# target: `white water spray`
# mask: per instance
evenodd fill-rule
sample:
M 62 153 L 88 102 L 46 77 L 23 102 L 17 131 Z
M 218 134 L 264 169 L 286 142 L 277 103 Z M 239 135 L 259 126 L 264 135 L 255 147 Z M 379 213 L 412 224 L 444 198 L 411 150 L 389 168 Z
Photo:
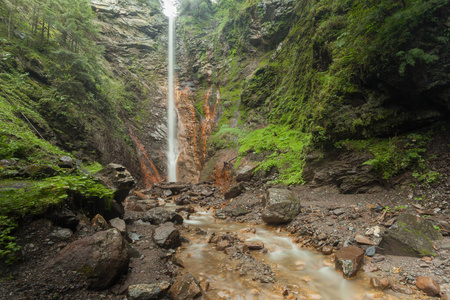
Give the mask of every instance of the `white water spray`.
M 167 156 L 168 178 L 169 182 L 177 182 L 177 162 L 179 153 L 177 139 L 177 120 L 175 108 L 174 72 L 174 64 L 175 58 L 174 43 L 175 39 L 174 34 L 175 28 L 175 19 L 177 11 L 177 4 L 175 0 L 163 0 L 161 3 L 163 7 L 163 12 L 169 19 L 168 49 L 168 105 L 167 109 L 168 113 L 168 145 Z

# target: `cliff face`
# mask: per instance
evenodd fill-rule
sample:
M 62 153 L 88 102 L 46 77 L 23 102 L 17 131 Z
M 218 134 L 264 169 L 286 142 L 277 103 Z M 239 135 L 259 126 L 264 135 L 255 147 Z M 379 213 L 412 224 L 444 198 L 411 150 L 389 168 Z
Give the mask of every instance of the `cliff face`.
M 360 164 L 374 157 L 378 161 L 381 153 L 370 149 L 391 138 L 402 140 L 394 152 L 389 152 L 389 164 L 395 164 L 391 159 L 395 151 L 404 153 L 410 134 L 424 134 L 430 128 L 441 126 L 448 119 L 450 100 L 449 96 L 450 83 L 448 73 L 450 67 L 448 25 L 449 1 L 414 1 L 410 3 L 381 1 L 374 3 L 359 3 L 355 1 L 300 1 L 272 0 L 234 2 L 221 0 L 217 4 L 205 1 L 206 5 L 201 8 L 182 1 L 177 34 L 182 38 L 179 77 L 190 84 L 199 121 L 214 120 L 213 136 L 208 139 L 207 156 L 199 160 L 203 169 L 209 157 L 217 162 L 217 151 L 231 147 L 240 148 L 242 156 L 252 151 L 266 153 L 258 159 L 263 160 L 262 169 L 267 171 L 274 168 L 280 170 L 301 161 L 285 175 L 284 182 L 297 183 L 305 180 L 300 176 L 305 165 L 304 161 L 308 152 L 317 151 L 326 156 L 328 151 L 340 152 L 334 145 L 361 140 L 373 143 L 362 157 Z M 211 89 L 220 91 L 220 101 L 204 101 Z M 212 179 L 216 172 L 208 167 L 202 177 Z M 406 170 L 414 164 L 405 163 L 390 175 Z M 201 145 L 206 134 L 197 134 L 196 144 Z
M 124 103 L 123 111 L 121 116 L 127 131 L 131 138 L 136 150 L 139 162 L 140 174 L 144 185 L 148 186 L 153 182 L 160 182 L 164 177 L 166 167 L 165 163 L 166 139 L 167 126 L 166 99 L 167 73 L 166 62 L 167 26 L 165 17 L 161 14 L 158 0 L 145 2 L 131 1 L 96 0 L 90 3 L 97 15 L 97 23 L 100 27 L 100 39 L 98 43 L 104 46 L 105 67 L 123 86 L 125 96 L 128 101 Z

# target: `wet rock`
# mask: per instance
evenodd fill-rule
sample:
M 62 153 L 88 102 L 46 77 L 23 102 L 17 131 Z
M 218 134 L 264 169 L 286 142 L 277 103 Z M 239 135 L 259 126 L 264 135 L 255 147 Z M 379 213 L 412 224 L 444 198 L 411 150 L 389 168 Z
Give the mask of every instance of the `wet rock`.
M 166 281 L 150 284 L 140 284 L 129 286 L 127 294 L 127 298 L 131 300 L 143 300 L 160 299 L 163 293 L 169 289 L 170 283 Z
M 235 245 L 228 247 L 224 249 L 224 253 L 230 256 L 233 256 L 237 254 L 244 254 L 249 252 L 249 251 L 248 247 L 244 244 L 238 244 L 240 245 Z
M 350 278 L 356 276 L 357 272 L 360 268 L 362 264 L 364 256 L 364 251 L 360 248 L 353 246 L 348 246 L 350 247 L 345 247 L 340 250 L 336 252 L 335 269 L 338 271 L 343 272 L 344 278 Z
M 50 234 L 50 238 L 51 237 L 58 240 L 67 240 L 71 238 L 73 234 L 71 230 L 67 228 L 62 228 L 54 231 Z
M 230 241 L 226 240 L 222 240 L 220 241 L 216 244 L 216 248 L 218 251 L 222 251 L 227 248 L 231 246 L 231 245 Z
M 67 209 L 61 209 L 63 210 L 54 211 L 47 217 L 50 221 L 51 220 L 54 225 L 62 227 L 72 229 L 70 230 L 75 231 L 80 221 L 78 217 L 71 211 Z
M 420 217 L 408 214 L 404 214 L 399 216 L 395 224 L 390 227 L 388 231 L 384 236 L 382 241 L 380 244 L 380 248 L 382 248 L 384 254 L 400 255 L 415 256 L 423 256 L 436 255 L 436 251 L 433 246 L 433 241 L 441 240 L 442 236 L 433 226 L 430 222 Z
M 105 289 L 115 283 L 120 276 L 127 271 L 130 257 L 127 244 L 120 233 L 117 229 L 112 229 L 99 232 L 91 236 L 75 241 L 60 251 L 56 257 L 52 259 L 45 265 L 44 269 L 55 268 L 59 268 L 69 275 L 68 271 L 74 271 L 83 274 L 87 281 L 90 289 L 99 290 Z
M 418 276 L 416 280 L 416 285 L 419 289 L 423 291 L 429 296 L 436 296 L 440 294 L 440 287 L 439 285 L 434 278 L 427 276 Z
M 180 233 L 179 232 L 172 223 L 164 223 L 166 224 L 162 225 L 155 229 L 154 236 L 155 243 L 159 246 L 166 249 L 171 248 L 175 248 L 181 245 L 180 237 Z
M 381 279 L 373 277 L 370 279 L 370 283 L 371 287 L 377 290 L 384 290 L 390 287 L 390 283 L 388 279 L 384 278 Z
M 243 188 L 241 184 L 234 184 L 224 193 L 224 197 L 225 199 L 229 199 L 234 198 L 238 196 L 243 193 Z
M 184 193 L 180 195 L 180 196 L 175 199 L 175 204 L 180 205 L 187 205 L 191 204 L 191 196 L 189 194 L 185 193 Z
M 328 246 L 324 246 L 321 251 L 323 254 L 328 255 L 332 254 L 333 250 L 333 247 Z
M 175 300 L 182 300 L 203 299 L 208 299 L 204 293 L 204 292 L 200 285 L 199 281 L 190 274 L 186 272 L 186 274 L 178 279 L 172 286 L 169 290 L 168 293 L 171 298 Z
M 215 214 L 215 218 L 220 219 L 226 219 L 226 215 L 224 211 L 219 209 L 220 210 L 216 210 Z
M 178 214 L 174 212 L 160 207 L 156 207 L 147 211 L 145 215 L 140 218 L 145 222 L 149 222 L 154 225 L 158 225 L 163 224 L 167 222 L 172 222 L 176 224 L 182 224 L 183 222 L 183 218 Z
M 74 168 L 76 165 L 76 163 L 74 159 L 69 156 L 68 156 L 65 155 L 60 157 L 58 162 L 58 166 L 62 168 Z
M 120 205 L 128 195 L 131 188 L 133 188 L 136 182 L 130 173 L 124 166 L 118 164 L 111 163 L 94 175 L 100 180 L 100 182 L 110 189 L 115 190 L 114 194 L 114 198 Z
M 264 249 L 264 243 L 260 241 L 248 241 L 244 243 L 248 248 L 250 250 L 260 250 Z
M 39 178 L 56 176 L 57 172 L 52 166 L 48 165 L 30 165 L 21 170 L 20 175 L 26 177 Z
M 125 221 L 119 218 L 114 218 L 109 221 L 109 223 L 112 228 L 116 228 L 120 232 L 123 234 L 127 233 L 126 232 L 126 225 Z
M 270 224 L 280 224 L 287 223 L 291 221 L 297 216 L 300 211 L 300 202 L 295 196 L 292 192 L 286 189 L 280 189 L 272 188 L 268 189 L 263 198 L 263 202 L 264 210 L 262 215 L 262 219 L 265 223 Z

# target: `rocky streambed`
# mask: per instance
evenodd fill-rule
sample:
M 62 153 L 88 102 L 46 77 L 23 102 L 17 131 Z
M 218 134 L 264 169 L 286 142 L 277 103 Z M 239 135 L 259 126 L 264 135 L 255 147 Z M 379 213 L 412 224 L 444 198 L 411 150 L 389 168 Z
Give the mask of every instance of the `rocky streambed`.
M 445 214 L 434 214 L 426 218 L 415 219 L 426 208 L 412 205 L 396 210 L 395 202 L 400 198 L 396 191 L 381 191 L 372 194 L 356 195 L 340 195 L 329 188 L 311 189 L 304 187 L 290 189 L 273 187 L 269 188 L 249 183 L 237 192 L 223 194 L 218 187 L 205 183 L 193 185 L 173 184 L 156 185 L 151 189 L 132 192 L 124 202 L 125 212 L 124 217 L 107 220 L 98 215 L 91 220 L 78 213 L 79 224 L 76 231 L 56 226 L 49 219 L 30 220 L 19 234 L 19 241 L 23 246 L 23 263 L 10 270 L 11 278 L 2 280 L 0 299 L 148 299 L 425 299 L 433 297 L 445 298 L 450 289 L 449 281 L 450 259 Z M 412 220 L 420 223 L 420 231 L 439 223 L 442 230 L 434 238 L 427 232 L 425 240 L 430 242 L 432 253 L 419 252 L 427 247 L 422 240 L 419 248 L 400 239 L 394 232 L 401 227 L 407 231 L 416 230 L 404 226 Z M 393 253 L 393 249 L 409 249 L 407 253 Z M 293 203 L 285 204 L 283 199 L 291 196 Z M 288 208 L 289 214 L 283 214 L 283 208 Z M 386 205 L 394 208 L 388 212 Z

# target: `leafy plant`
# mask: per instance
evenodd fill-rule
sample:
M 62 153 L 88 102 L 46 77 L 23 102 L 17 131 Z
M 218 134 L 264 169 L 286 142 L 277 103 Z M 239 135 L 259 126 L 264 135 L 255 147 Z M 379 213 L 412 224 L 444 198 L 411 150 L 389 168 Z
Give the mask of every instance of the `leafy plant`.
M 240 147 L 238 152 L 241 156 L 251 151 L 257 154 L 262 153 L 266 154 L 264 160 L 261 162 L 256 170 L 261 170 L 268 171 L 276 167 L 280 172 L 278 182 L 285 184 L 294 184 L 303 183 L 302 173 L 304 168 L 306 152 L 311 142 L 312 138 L 311 134 L 303 133 L 292 129 L 288 126 L 269 125 L 269 126 L 254 131 L 239 140 Z
M 22 248 L 14 242 L 16 238 L 11 234 L 17 228 L 17 223 L 10 218 L 6 216 L 0 215 L 0 258 L 8 264 L 12 264 L 16 262 L 19 258 L 17 253 Z
M 439 59 L 438 55 L 426 53 L 423 49 L 415 48 L 410 50 L 405 53 L 404 51 L 399 51 L 397 54 L 401 61 L 399 68 L 399 74 L 404 77 L 406 67 L 407 65 L 414 66 L 416 66 L 415 65 L 417 61 L 421 61 L 425 63 L 426 64 L 428 64 L 435 61 Z

